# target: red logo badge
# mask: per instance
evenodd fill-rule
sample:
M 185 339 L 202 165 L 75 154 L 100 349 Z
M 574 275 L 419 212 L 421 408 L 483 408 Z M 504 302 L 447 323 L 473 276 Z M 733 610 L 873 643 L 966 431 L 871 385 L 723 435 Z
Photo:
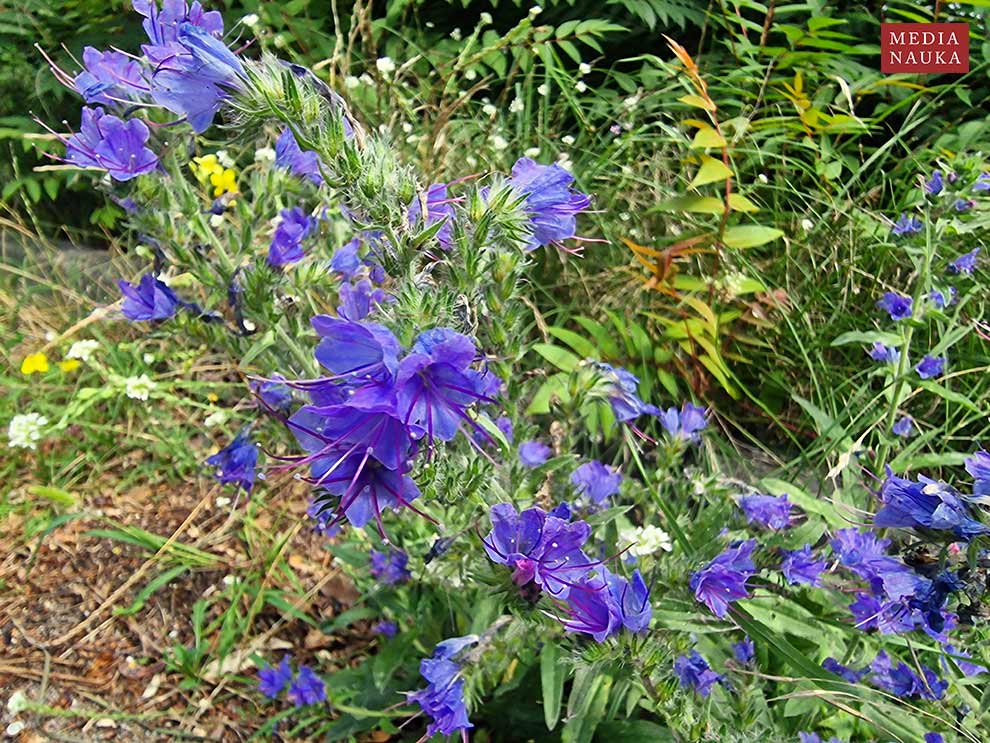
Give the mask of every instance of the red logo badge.
M 886 73 L 963 73 L 969 71 L 969 28 L 967 23 L 881 23 L 881 72 Z

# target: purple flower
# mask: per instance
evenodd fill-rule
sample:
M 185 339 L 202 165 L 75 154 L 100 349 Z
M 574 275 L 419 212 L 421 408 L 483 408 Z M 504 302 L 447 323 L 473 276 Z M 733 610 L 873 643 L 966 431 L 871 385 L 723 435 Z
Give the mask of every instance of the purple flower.
M 924 743 L 944 743 L 944 739 L 942 735 L 936 732 L 929 732 L 924 735 Z
M 455 213 L 451 200 L 448 195 L 448 186 L 444 183 L 434 183 L 425 192 L 426 215 L 425 224 L 419 225 L 423 211 L 420 196 L 415 197 L 408 210 L 408 220 L 410 225 L 417 229 L 423 229 L 443 220 L 444 224 L 435 235 L 441 247 L 445 250 L 451 248 L 453 237 L 453 224 Z
M 422 660 L 420 664 L 420 673 L 429 683 L 424 689 L 407 694 L 409 700 L 418 704 L 432 720 L 427 729 L 427 736 L 431 737 L 437 733 L 448 736 L 459 730 L 466 730 L 474 727 L 468 719 L 464 696 L 464 682 L 460 675 L 460 665 L 451 659 L 463 648 L 478 641 L 476 635 L 460 638 L 453 638 L 437 645 L 432 658 Z
M 877 303 L 877 307 L 889 313 L 891 319 L 897 321 L 912 317 L 912 298 L 893 292 L 886 292 L 881 299 Z
M 895 422 L 892 427 L 892 432 L 896 435 L 903 438 L 908 438 L 914 435 L 914 425 L 913 418 L 908 415 L 904 415 Z
M 323 185 L 323 178 L 321 174 L 321 161 L 315 151 L 302 151 L 290 129 L 284 128 L 276 142 L 276 166 L 288 169 L 295 176 L 308 179 L 318 186 Z
M 340 304 L 337 309 L 338 314 L 345 319 L 353 321 L 359 321 L 365 319 L 377 306 L 395 300 L 380 288 L 375 288 L 369 279 L 363 279 L 355 283 L 344 283 L 338 288 Z
M 914 367 L 919 376 L 923 379 L 929 379 L 939 376 L 944 373 L 946 361 L 944 357 L 938 357 L 926 354 L 921 361 Z
M 972 190 L 977 192 L 990 190 L 990 173 L 985 172 L 980 174 L 977 178 L 972 188 Z
M 307 666 L 303 665 L 299 667 L 298 672 L 289 689 L 288 695 L 295 706 L 300 707 L 306 705 L 319 703 L 326 699 L 326 692 L 323 680 Z
M 140 63 L 126 54 L 116 51 L 100 51 L 92 47 L 85 47 L 83 53 L 83 62 L 84 70 L 77 75 L 74 81 L 74 86 L 88 104 L 97 103 L 107 105 L 132 100 L 149 89 Z
M 990 528 L 973 519 L 959 493 L 946 484 L 919 475 L 918 483 L 892 475 L 888 467 L 887 477 L 881 488 L 880 496 L 883 506 L 874 517 L 874 525 L 881 527 L 898 527 L 946 530 L 963 540 L 969 540 L 976 536 L 990 533 Z
M 393 621 L 384 620 L 377 623 L 371 627 L 371 631 L 376 634 L 389 638 L 395 637 L 398 632 L 398 625 Z
M 331 260 L 330 266 L 332 270 L 342 275 L 345 279 L 349 280 L 353 279 L 363 266 L 363 264 L 359 256 L 359 251 L 361 244 L 360 238 L 356 237 L 335 250 Z
M 397 549 L 390 549 L 386 552 L 381 552 L 373 549 L 370 553 L 370 569 L 371 575 L 385 584 L 391 585 L 408 581 L 412 574 L 407 568 L 408 556 L 404 551 Z
M 268 263 L 272 266 L 281 266 L 301 260 L 304 256 L 301 244 L 312 232 L 317 224 L 316 220 L 305 212 L 301 207 L 295 207 L 291 209 L 283 209 L 280 213 L 280 220 L 271 242 L 268 254 Z
M 811 732 L 798 732 L 799 739 L 799 743 L 823 743 L 822 738 L 817 733 Z M 842 743 L 839 738 L 834 736 L 829 739 L 828 743 Z
M 828 657 L 821 664 L 824 669 L 833 673 L 839 676 L 850 683 L 857 683 L 867 674 L 867 669 L 858 671 L 843 665 L 832 657 Z
M 953 659 L 956 664 L 966 677 L 970 677 L 987 672 L 987 668 L 981 665 L 968 662 L 959 658 L 971 658 L 969 654 L 956 648 L 950 644 L 945 644 L 944 649 L 946 653 L 957 657 Z M 948 667 L 944 656 L 942 662 L 943 669 L 948 673 Z
M 152 274 L 148 273 L 141 277 L 136 286 L 124 280 L 118 280 L 118 285 L 123 295 L 122 313 L 129 321 L 159 321 L 173 317 L 180 305 L 179 299 L 169 287 Z
M 975 206 L 975 202 L 971 199 L 967 199 L 959 198 L 954 203 L 954 207 L 957 212 L 962 213 L 970 210 Z
M 520 463 L 527 468 L 535 468 L 540 466 L 546 462 L 552 454 L 552 450 L 546 445 L 539 441 L 532 440 L 521 443 L 518 449 L 518 455 Z
M 576 230 L 576 214 L 588 208 L 591 200 L 588 195 L 570 190 L 575 177 L 557 164 L 541 165 L 528 158 L 521 158 L 514 164 L 509 184 L 525 197 L 523 207 L 530 215 L 532 234 L 527 247 L 531 250 L 541 246 L 545 246 L 574 237 Z
M 906 663 L 900 662 L 895 666 L 884 651 L 880 651 L 870 666 L 872 673 L 870 679 L 874 685 L 900 698 L 921 698 L 935 700 L 942 698 L 947 687 L 947 682 L 939 680 L 935 672 L 924 666 L 920 666 L 923 676 L 917 675 Z
M 977 265 L 977 259 L 981 249 L 977 247 L 952 261 L 948 266 L 947 269 L 950 274 L 959 274 L 972 275 Z
M 322 338 L 314 353 L 316 360 L 324 367 L 337 376 L 367 379 L 391 379 L 398 370 L 398 355 L 401 349 L 398 341 L 388 329 L 381 325 L 344 320 L 325 315 L 316 315 L 311 320 L 312 326 Z
M 868 352 L 872 359 L 879 362 L 890 363 L 896 363 L 900 357 L 900 352 L 897 348 L 887 346 L 876 340 Z
M 697 600 L 703 603 L 719 618 L 725 618 L 730 603 L 748 596 L 746 581 L 756 570 L 751 558 L 756 546 L 756 540 L 747 540 L 730 547 L 710 562 L 702 569 L 692 575 L 689 584 Z
M 923 224 L 921 220 L 902 213 L 892 228 L 892 234 L 899 236 L 909 235 L 919 233 L 923 228 Z
M 152 44 L 160 45 L 176 40 L 181 23 L 189 23 L 218 38 L 223 34 L 223 22 L 221 13 L 217 11 L 204 12 L 202 5 L 197 1 L 190 6 L 183 0 L 165 0 L 162 8 L 159 12 L 157 0 L 132 0 L 133 10 L 145 18 L 142 25 Z
M 747 636 L 740 641 L 732 645 L 733 653 L 736 660 L 741 663 L 748 664 L 754 661 L 755 655 L 755 645 L 751 638 Z
M 206 460 L 208 465 L 216 469 L 215 475 L 218 481 L 223 484 L 232 483 L 244 488 L 245 492 L 250 492 L 255 481 L 255 471 L 258 455 L 258 446 L 249 440 L 249 427 L 244 427 L 229 445 Z
M 655 406 L 644 402 L 638 395 L 639 378 L 621 367 L 614 367 L 605 363 L 596 363 L 596 368 L 601 372 L 606 384 L 606 393 L 614 415 L 619 423 L 630 423 L 643 414 L 653 415 L 659 415 L 661 411 Z
M 674 672 L 683 688 L 693 688 L 701 697 L 708 697 L 714 684 L 723 681 L 723 676 L 714 672 L 708 663 L 696 650 L 692 650 L 690 654 L 678 657 L 674 662 Z
M 258 671 L 259 689 L 262 694 L 270 699 L 276 699 L 290 683 L 292 678 L 292 670 L 290 666 L 290 659 L 287 654 L 282 660 L 278 666 L 265 666 Z
M 801 549 L 792 551 L 785 550 L 781 570 L 787 581 L 792 585 L 801 584 L 815 586 L 821 586 L 821 574 L 827 566 L 827 561 L 823 559 L 814 559 L 811 553 L 811 545 L 804 545 Z
M 603 566 L 600 570 L 605 579 L 610 597 L 615 603 L 622 626 L 634 633 L 642 633 L 648 629 L 652 616 L 652 606 L 650 602 L 649 590 L 639 570 L 634 570 L 629 580 L 614 574 Z
M 570 480 L 578 492 L 582 496 L 594 506 L 600 506 L 609 497 L 618 493 L 623 479 L 621 473 L 595 459 L 580 466 L 572 473 Z
M 573 587 L 598 563 L 590 560 L 581 549 L 591 533 L 591 527 L 584 521 L 569 522 L 546 514 L 542 509 L 534 507 L 518 513 L 511 504 L 503 503 L 491 507 L 490 516 L 493 528 L 483 540 L 484 550 L 493 562 L 513 568 L 512 580 L 520 588 L 532 582 L 554 598 L 565 599 Z
M 272 378 L 252 384 L 252 389 L 266 407 L 271 410 L 286 415 L 290 412 L 293 402 L 292 392 L 284 377 L 277 373 L 273 373 Z
M 706 428 L 707 421 L 704 408 L 685 402 L 680 411 L 672 407 L 660 413 L 660 421 L 665 430 L 674 438 L 695 443 L 700 442 L 700 431 Z
M 331 538 L 339 534 L 342 528 L 337 521 L 336 517 L 337 515 L 331 504 L 319 498 L 314 498 L 310 503 L 307 509 L 307 516 L 314 520 L 314 531 L 318 534 L 326 538 Z
M 957 295 L 957 291 L 954 287 L 950 287 L 946 290 L 934 289 L 930 291 L 929 298 L 933 305 L 938 309 L 942 309 L 955 303 Z
M 146 145 L 151 134 L 146 124 L 138 119 L 123 120 L 115 116 L 106 114 L 102 108 L 87 108 L 82 108 L 80 130 L 65 140 L 66 150 L 65 161 L 76 166 L 98 168 L 107 171 L 112 178 L 118 181 L 126 181 L 155 170 L 158 165 L 158 157 Z
M 935 196 L 939 195 L 942 191 L 944 187 L 944 181 L 940 170 L 935 170 L 929 180 L 925 182 L 924 187 L 925 192 L 930 195 Z
M 600 644 L 618 632 L 622 625 L 622 621 L 619 610 L 604 582 L 599 577 L 591 578 L 586 577 L 572 587 L 567 599 L 563 624 L 566 631 L 591 635 Z
M 756 523 L 764 527 L 776 530 L 787 528 L 791 522 L 791 512 L 792 506 L 786 495 L 777 497 L 766 495 L 756 494 L 742 497 L 739 501 L 739 506 L 746 515 L 748 523 Z
M 975 479 L 974 489 L 975 496 L 990 496 L 990 452 L 980 449 L 971 456 L 966 459 L 964 463 L 966 471 Z
M 511 419 L 505 416 L 501 416 L 495 419 L 495 426 L 502 432 L 506 439 L 510 444 L 513 443 L 514 433 L 513 423 L 512 423 Z

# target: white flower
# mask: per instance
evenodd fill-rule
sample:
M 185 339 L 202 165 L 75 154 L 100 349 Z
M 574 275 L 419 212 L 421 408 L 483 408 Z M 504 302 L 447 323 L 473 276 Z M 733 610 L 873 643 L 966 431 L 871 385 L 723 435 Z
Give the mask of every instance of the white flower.
M 814 223 L 810 219 L 806 218 L 801 221 L 801 225 L 802 229 L 806 232 L 810 232 L 814 227 Z
M 583 62 L 579 64 L 579 74 L 584 75 L 588 74 L 593 70 L 589 64 Z
M 477 158 L 472 155 L 466 157 L 466 162 L 470 168 L 475 168 L 477 165 Z
M 456 42 L 462 40 L 462 34 L 460 29 L 455 27 L 450 33 L 450 38 Z
M 51 342 L 52 341 L 56 338 L 56 334 L 52 331 L 51 332 L 50 330 L 45 333 L 44 337 L 47 342 Z
M 673 548 L 670 535 L 661 529 L 652 525 L 642 527 L 622 530 L 619 535 L 619 540 L 623 545 L 633 543 L 629 550 L 630 554 L 638 557 L 649 556 L 660 550 L 670 552 Z
M 276 153 L 274 149 L 267 147 L 263 147 L 256 150 L 254 157 L 255 162 L 260 163 L 274 163 L 276 159 Z
M 496 107 L 490 103 L 486 103 L 482 108 L 482 112 L 486 115 L 492 117 L 496 115 L 497 111 Z
M 156 362 L 156 358 L 151 352 L 147 352 L 143 354 L 142 358 L 145 364 L 152 364 Z
M 534 18 L 542 12 L 542 8 L 538 5 L 534 5 L 529 11 L 529 17 Z
M 239 20 L 244 25 L 250 28 L 254 28 L 259 23 L 260 19 L 257 14 L 252 13 L 244 16 Z
M 148 400 L 151 392 L 156 388 L 156 383 L 151 380 L 145 373 L 138 377 L 129 377 L 124 382 L 124 387 L 126 396 L 132 399 L 144 401 Z
M 562 152 L 558 154 L 557 160 L 557 164 L 562 168 L 569 171 L 573 170 L 573 164 L 569 157 L 568 153 Z
M 208 427 L 215 427 L 224 424 L 228 419 L 228 413 L 224 410 L 220 409 L 213 412 L 204 419 L 204 425 Z
M 394 61 L 389 57 L 386 56 L 376 59 L 376 67 L 383 76 L 387 76 L 394 72 L 396 68 Z
M 224 222 L 224 214 L 215 214 L 210 216 L 209 222 L 211 227 L 215 228 L 219 228 Z
M 74 342 L 70 347 L 66 355 L 67 359 L 76 359 L 84 362 L 88 362 L 94 353 L 99 347 L 99 342 L 92 339 L 87 339 Z
M 413 132 L 413 125 L 407 121 L 402 124 L 402 129 L 404 133 L 409 134 Z
M 494 135 L 492 138 L 493 147 L 499 151 L 505 150 L 508 146 L 508 142 L 502 136 L 498 135 Z
M 228 506 L 232 502 L 230 498 L 225 496 L 221 496 L 216 498 L 215 503 L 216 507 L 222 509 Z
M 363 84 L 369 86 L 374 84 L 374 81 L 368 73 L 364 73 L 360 76 L 359 81 Z
M 623 100 L 623 106 L 628 109 L 632 109 L 638 104 L 639 100 L 639 96 L 638 95 L 630 96 Z
M 233 575 L 227 575 L 222 578 L 222 583 L 226 586 L 233 586 L 238 584 L 241 582 L 241 578 L 237 576 Z
M 538 95 L 546 97 L 549 93 L 549 87 L 547 83 L 542 83 L 537 89 Z
M 541 153 L 541 149 L 538 147 L 532 147 L 524 150 L 524 155 L 532 159 L 538 157 Z
M 525 105 L 521 98 L 515 97 L 509 106 L 509 111 L 512 113 L 518 113 L 524 111 Z
M 215 153 L 219 164 L 226 168 L 232 168 L 236 165 L 233 159 L 225 149 L 221 149 Z
M 477 77 L 477 72 L 474 68 L 470 68 L 465 71 L 465 79 L 469 81 L 474 81 Z
M 350 89 L 354 89 L 360 86 L 361 80 L 354 76 L 345 76 L 344 80 L 344 84 L 345 88 Z
M 736 297 L 740 295 L 747 277 L 746 275 L 737 271 L 726 274 L 723 280 L 723 286 L 727 294 L 731 297 Z
M 22 690 L 18 690 L 11 695 L 7 703 L 7 709 L 12 715 L 16 715 L 28 707 L 29 700 Z
M 10 421 L 8 428 L 8 447 L 13 448 L 19 448 L 36 449 L 36 442 L 41 439 L 43 429 L 49 422 L 47 418 L 37 413 L 17 414 Z
M 769 183 L 768 178 L 765 174 L 761 173 L 757 176 L 760 182 L 764 184 L 765 184 Z
M 480 14 L 479 25 L 489 25 L 493 23 L 493 19 L 491 14 L 487 12 L 483 12 Z
M 565 135 L 561 140 L 564 145 L 569 146 L 573 145 L 575 141 L 574 137 L 570 135 Z
M 587 89 L 587 84 L 583 81 L 578 81 L 575 85 L 576 92 L 581 93 L 585 92 Z

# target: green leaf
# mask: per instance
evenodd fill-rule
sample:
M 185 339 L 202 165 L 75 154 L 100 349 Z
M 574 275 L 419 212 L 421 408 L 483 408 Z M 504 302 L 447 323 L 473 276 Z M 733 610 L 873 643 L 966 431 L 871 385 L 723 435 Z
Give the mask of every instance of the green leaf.
M 730 208 L 736 211 L 747 213 L 754 213 L 759 211 L 759 207 L 748 198 L 738 193 L 731 193 L 728 198 Z
M 669 729 L 647 720 L 613 720 L 599 726 L 598 730 L 600 739 L 612 743 L 642 743 L 646 741 L 653 743 L 672 743 L 677 740 Z
M 871 345 L 875 342 L 879 342 L 887 346 L 900 346 L 904 340 L 899 334 L 881 331 L 850 331 L 840 335 L 833 340 L 830 345 L 834 347 L 849 344 L 856 344 Z
M 148 599 L 159 589 L 163 587 L 183 573 L 188 569 L 187 566 L 181 565 L 172 568 L 158 575 L 145 586 L 142 589 L 136 596 L 134 601 L 128 608 L 118 607 L 114 609 L 114 614 L 121 616 L 129 616 L 134 614 L 141 610 Z
M 724 138 L 714 129 L 708 126 L 699 129 L 694 138 L 689 148 L 693 149 L 721 148 L 726 145 Z
M 564 683 L 567 677 L 567 672 L 560 660 L 560 653 L 559 646 L 552 642 L 545 643 L 541 652 L 540 665 L 543 703 L 545 720 L 548 730 L 553 730 L 559 721 L 561 711 Z
M 756 247 L 768 243 L 784 235 L 783 231 L 778 229 L 759 225 L 737 225 L 727 229 L 723 236 L 723 242 L 728 248 L 741 249 Z
M 570 396 L 567 390 L 567 376 L 561 372 L 548 378 L 534 395 L 525 412 L 529 415 L 540 415 L 549 413 L 551 400 L 555 397 L 566 403 L 570 401 Z
M 660 211 L 718 214 L 724 213 L 724 202 L 716 197 L 706 196 L 681 196 L 662 202 L 655 208 Z
M 569 351 L 551 344 L 539 343 L 533 345 L 533 349 L 547 361 L 554 366 L 564 372 L 572 372 L 578 367 L 581 361 L 578 357 Z
M 77 505 L 77 497 L 73 493 L 53 486 L 39 485 L 30 485 L 27 489 L 29 494 L 45 498 L 59 505 L 71 507 Z
M 690 188 L 696 188 L 700 186 L 719 181 L 724 181 L 733 176 L 732 170 L 721 160 L 706 156 L 702 158 L 702 163 L 695 176 L 689 185 Z
M 599 354 L 593 343 L 582 336 L 572 331 L 562 328 L 554 326 L 547 327 L 548 333 L 569 346 L 578 354 L 585 358 L 596 358 Z
M 948 402 L 952 402 L 964 407 L 981 415 L 983 411 L 967 397 L 960 393 L 950 390 L 943 385 L 932 380 L 922 380 L 918 382 L 918 386 L 940 397 Z

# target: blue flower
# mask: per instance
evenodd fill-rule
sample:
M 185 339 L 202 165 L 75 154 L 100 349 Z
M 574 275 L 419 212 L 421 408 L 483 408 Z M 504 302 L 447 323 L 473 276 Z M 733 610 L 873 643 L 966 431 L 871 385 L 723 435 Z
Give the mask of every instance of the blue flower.
M 674 662 L 674 672 L 683 688 L 693 688 L 701 697 L 708 697 L 714 684 L 723 681 L 723 676 L 714 672 L 708 663 L 696 650 L 692 650 L 690 654 L 678 657 Z
M 973 200 L 960 198 L 954 202 L 954 208 L 957 212 L 962 213 L 970 210 L 975 206 L 975 202 Z
M 385 584 L 393 584 L 406 582 L 410 579 L 411 574 L 407 567 L 408 561 L 408 556 L 404 551 L 397 549 L 390 549 L 386 552 L 381 552 L 377 550 L 370 550 L 370 569 L 371 575 Z
M 375 288 L 369 279 L 363 279 L 355 283 L 342 283 L 339 288 L 339 296 L 340 304 L 337 309 L 338 314 L 344 319 L 352 321 L 359 321 L 365 319 L 379 305 L 394 301 L 393 297 L 380 288 Z
M 505 416 L 501 416 L 495 419 L 495 426 L 502 432 L 506 439 L 510 444 L 513 443 L 514 433 L 513 423 L 512 423 L 511 419 Z
M 360 237 L 356 237 L 335 250 L 331 258 L 330 266 L 332 270 L 342 275 L 345 279 L 350 280 L 361 270 L 363 263 L 359 256 L 359 251 L 361 244 Z
M 323 178 L 321 174 L 321 161 L 315 151 L 302 151 L 289 128 L 284 128 L 276 141 L 276 166 L 287 169 L 297 177 L 306 178 L 318 186 L 323 185 Z
M 82 108 L 80 131 L 64 140 L 66 147 L 65 161 L 76 166 L 96 168 L 106 170 L 113 179 L 124 182 L 157 169 L 158 159 L 154 152 L 146 146 L 151 134 L 146 124 L 138 119 L 124 120 L 105 113 L 103 108 Z
M 288 695 L 296 707 L 319 703 L 326 699 L 325 685 L 322 679 L 307 666 L 303 665 L 299 667 L 298 672 L 289 689 Z
M 944 483 L 934 481 L 920 475 L 917 483 L 895 476 L 888 470 L 887 476 L 881 488 L 880 496 L 883 506 L 874 517 L 874 525 L 881 527 L 892 527 L 919 528 L 949 531 L 958 538 L 965 540 L 984 534 L 990 534 L 990 529 L 971 517 L 964 501 L 954 489 Z
M 924 226 L 921 220 L 902 213 L 892 228 L 893 235 L 901 236 L 915 234 L 921 232 Z
M 327 538 L 331 538 L 339 534 L 342 528 L 337 521 L 337 515 L 331 504 L 327 503 L 325 499 L 315 498 L 311 500 L 307 510 L 307 516 L 314 520 L 314 531 L 321 536 Z
M 217 11 L 205 12 L 200 2 L 194 1 L 190 7 L 185 0 L 165 0 L 162 8 L 159 12 L 157 0 L 132 0 L 133 10 L 145 18 L 142 25 L 150 41 L 157 46 L 177 40 L 179 26 L 183 23 L 189 23 L 218 38 L 223 34 L 223 22 L 221 13 Z
M 877 303 L 877 307 L 889 313 L 891 319 L 896 321 L 906 319 L 912 317 L 912 306 L 913 302 L 912 298 L 893 292 L 886 292 L 881 299 Z
M 429 682 L 426 687 L 416 692 L 407 693 L 408 699 L 419 705 L 432 720 L 427 729 L 427 737 L 431 737 L 437 733 L 448 736 L 459 730 L 463 731 L 474 727 L 468 718 L 464 695 L 464 682 L 461 677 L 461 666 L 452 659 L 460 650 L 478 640 L 475 635 L 461 638 L 453 638 L 437 645 L 432 658 L 422 660 L 420 664 L 420 674 Z
M 696 443 L 700 441 L 700 432 L 707 427 L 706 409 L 685 401 L 680 411 L 673 407 L 666 409 L 659 414 L 661 424 L 670 435 L 677 439 Z
M 946 361 L 944 357 L 938 357 L 926 354 L 921 361 L 914 367 L 919 376 L 923 379 L 928 379 L 939 376 L 944 373 Z
M 619 423 L 630 423 L 643 414 L 653 415 L 660 415 L 660 410 L 656 406 L 645 403 L 638 395 L 639 378 L 621 367 L 617 367 L 604 363 L 596 363 L 595 367 L 601 372 L 606 384 L 606 393 L 614 415 Z
M 546 462 L 552 454 L 552 450 L 546 445 L 539 441 L 532 440 L 521 443 L 518 449 L 518 455 L 520 463 L 527 468 L 535 468 L 540 466 Z
M 293 675 L 290 665 L 290 659 L 287 654 L 277 667 L 266 665 L 258 671 L 259 683 L 259 689 L 263 695 L 271 699 L 276 699 L 290 683 Z
M 622 618 L 620 612 L 605 583 L 598 577 L 591 578 L 585 577 L 573 586 L 567 598 L 563 626 L 566 631 L 591 635 L 597 643 L 602 643 L 609 637 L 617 633 L 622 628 Z
M 957 291 L 954 286 L 944 290 L 934 289 L 930 291 L 929 298 L 933 305 L 938 309 L 942 309 L 955 303 L 957 296 Z
M 964 464 L 966 471 L 975 479 L 974 490 L 975 496 L 990 496 L 990 452 L 980 449 L 965 460 Z
M 312 233 L 318 222 L 300 207 L 295 207 L 291 209 L 283 209 L 280 213 L 280 219 L 269 248 L 268 257 L 268 263 L 273 266 L 281 266 L 301 260 L 304 256 L 301 243 Z
M 425 223 L 420 224 L 423 211 L 422 204 L 419 196 L 415 197 L 408 210 L 408 222 L 414 229 L 424 229 L 441 221 L 445 222 L 436 233 L 436 239 L 444 250 L 451 248 L 453 237 L 453 225 L 455 214 L 451 199 L 448 194 L 448 186 L 443 182 L 430 185 L 423 196 L 426 206 L 426 216 Z
M 924 187 L 925 192 L 930 195 L 935 196 L 939 195 L 942 191 L 944 187 L 944 181 L 940 170 L 935 170 L 929 180 L 925 182 Z
M 747 636 L 738 642 L 731 645 L 735 659 L 741 663 L 747 664 L 753 662 L 755 655 L 755 645 L 751 638 Z
M 817 733 L 811 732 L 798 732 L 799 739 L 799 743 L 823 743 L 822 738 Z M 843 743 L 840 739 L 834 736 L 828 740 L 828 743 Z
M 828 657 L 821 664 L 824 669 L 836 674 L 850 683 L 857 683 L 867 674 L 867 669 L 857 671 L 841 664 L 832 657 Z
M 621 473 L 595 459 L 580 466 L 572 473 L 570 480 L 579 494 L 594 506 L 601 506 L 606 499 L 618 493 L 623 479 Z
M 791 513 L 792 505 L 789 501 L 786 494 L 778 497 L 756 494 L 740 498 L 739 505 L 745 514 L 749 523 L 756 523 L 764 527 L 776 530 L 787 528 L 791 522 Z
M 692 575 L 689 584 L 697 600 L 703 603 L 719 618 L 725 618 L 730 603 L 749 596 L 746 586 L 747 579 L 756 572 L 752 559 L 752 554 L 756 547 L 756 540 L 748 540 L 734 545 L 712 560 L 703 568 Z
M 600 570 L 605 580 L 610 598 L 615 603 L 621 626 L 634 633 L 642 633 L 648 629 L 652 616 L 652 606 L 650 602 L 649 590 L 639 570 L 634 570 L 631 579 L 626 579 L 613 573 L 603 566 Z
M 84 70 L 77 75 L 73 83 L 75 88 L 88 104 L 97 103 L 107 105 L 121 104 L 139 97 L 141 93 L 149 91 L 140 62 L 119 51 L 102 51 L 86 46 L 83 52 L 83 62 Z
M 388 638 L 396 637 L 399 629 L 397 623 L 393 621 L 384 620 L 377 623 L 370 628 L 372 632 Z
M 948 266 L 947 269 L 950 274 L 957 274 L 972 275 L 976 268 L 978 256 L 981 249 L 977 247 L 952 261 Z
M 585 194 L 570 190 L 575 177 L 557 164 L 547 166 L 539 164 L 528 158 L 521 158 L 514 164 L 509 184 L 525 197 L 523 207 L 530 215 L 532 235 L 529 241 L 529 250 L 557 243 L 576 236 L 576 214 L 588 208 L 591 198 Z
M 887 346 L 876 340 L 868 352 L 871 358 L 876 361 L 887 363 L 896 363 L 900 357 L 900 352 L 897 348 Z
M 990 190 L 990 173 L 984 172 L 978 176 L 972 188 L 972 190 L 977 192 Z
M 874 685 L 900 698 L 921 698 L 935 700 L 942 698 L 947 687 L 947 682 L 939 680 L 935 672 L 924 666 L 920 666 L 924 678 L 918 676 L 906 663 L 900 662 L 895 666 L 884 651 L 880 651 L 870 666 L 872 673 L 870 679 Z
M 942 735 L 936 732 L 929 732 L 924 735 L 924 743 L 944 743 L 944 739 Z
M 251 387 L 267 409 L 286 415 L 291 411 L 293 400 L 291 389 L 286 383 L 285 377 L 275 372 L 270 379 L 253 383 Z
M 123 295 L 122 313 L 129 321 L 159 321 L 173 317 L 181 303 L 173 291 L 165 284 L 152 274 L 143 275 L 136 286 L 124 280 L 118 280 L 118 285 Z
M 908 438 L 914 435 L 914 425 L 913 418 L 908 415 L 904 415 L 895 422 L 892 427 L 892 432 L 896 435 L 903 438 Z
M 316 315 L 311 320 L 312 326 L 322 338 L 314 353 L 316 360 L 335 375 L 354 378 L 390 380 L 398 370 L 398 358 L 401 348 L 398 341 L 388 329 L 380 325 L 344 320 L 325 315 Z
M 258 446 L 249 440 L 249 427 L 244 427 L 229 445 L 206 460 L 207 465 L 216 468 L 216 477 L 222 484 L 233 483 L 244 488 L 245 492 L 250 492 L 255 481 L 255 471 L 258 455 Z
M 804 545 L 801 549 L 792 551 L 785 550 L 781 570 L 788 582 L 793 585 L 800 584 L 815 586 L 821 586 L 821 574 L 827 566 L 827 561 L 823 559 L 814 559 L 811 553 L 811 545 Z

